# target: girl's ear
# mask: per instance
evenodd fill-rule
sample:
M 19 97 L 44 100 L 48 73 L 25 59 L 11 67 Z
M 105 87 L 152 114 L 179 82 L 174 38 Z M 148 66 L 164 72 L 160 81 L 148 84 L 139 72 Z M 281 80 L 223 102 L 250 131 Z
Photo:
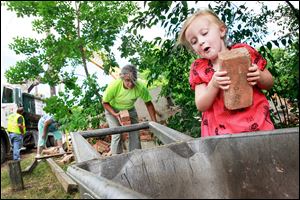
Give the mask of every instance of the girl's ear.
M 220 32 L 221 38 L 224 38 L 226 35 L 227 31 L 227 27 L 223 25 L 220 27 Z

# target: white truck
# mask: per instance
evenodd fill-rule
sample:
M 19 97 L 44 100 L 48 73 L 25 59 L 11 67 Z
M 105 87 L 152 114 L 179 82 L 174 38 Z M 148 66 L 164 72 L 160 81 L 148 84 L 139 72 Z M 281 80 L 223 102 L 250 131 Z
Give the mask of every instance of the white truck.
M 5 162 L 7 156 L 12 150 L 11 143 L 9 139 L 8 132 L 6 131 L 7 127 L 7 118 L 10 113 L 15 113 L 18 107 L 18 106 L 22 105 L 24 108 L 24 114 L 23 114 L 25 121 L 26 128 L 26 132 L 23 141 L 23 145 L 22 149 L 33 148 L 37 147 L 38 133 L 38 121 L 44 113 L 43 109 L 44 103 L 41 97 L 36 96 L 28 93 L 24 91 L 18 86 L 7 84 L 1 84 L 1 164 Z M 53 146 L 54 144 L 53 135 L 52 137 L 48 137 L 47 146 Z

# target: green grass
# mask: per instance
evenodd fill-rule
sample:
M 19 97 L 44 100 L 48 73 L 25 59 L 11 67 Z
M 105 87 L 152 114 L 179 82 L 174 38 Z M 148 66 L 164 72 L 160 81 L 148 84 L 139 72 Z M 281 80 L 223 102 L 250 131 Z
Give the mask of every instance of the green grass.
M 36 167 L 31 174 L 25 175 L 23 176 L 24 190 L 18 191 L 12 191 L 11 189 L 9 175 L 8 167 L 7 163 L 3 166 L 1 166 L 1 199 L 79 199 L 80 195 L 79 192 L 74 192 L 71 194 L 66 193 L 54 174 L 46 161 L 41 161 Z M 21 160 L 21 167 L 22 171 L 26 169 L 34 160 L 35 153 L 32 153 L 28 156 L 27 156 Z M 67 167 L 60 165 L 65 171 Z

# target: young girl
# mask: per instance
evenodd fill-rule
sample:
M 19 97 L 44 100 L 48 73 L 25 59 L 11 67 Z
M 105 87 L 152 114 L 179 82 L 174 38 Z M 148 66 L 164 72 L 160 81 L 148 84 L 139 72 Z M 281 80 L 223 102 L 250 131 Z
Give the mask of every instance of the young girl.
M 273 130 L 274 126 L 270 119 L 268 100 L 260 90 L 263 89 L 269 90 L 273 85 L 273 78 L 269 71 L 265 68 L 266 64 L 266 60 L 252 47 L 246 44 L 236 44 L 230 47 L 225 46 L 225 41 L 227 29 L 226 25 L 220 20 L 216 14 L 209 10 L 201 10 L 188 18 L 184 24 L 179 37 L 179 43 L 191 49 L 196 53 L 202 57 L 195 60 L 191 65 L 189 81 L 192 89 L 195 90 L 195 102 L 198 110 L 202 112 L 201 137 L 246 132 L 268 130 Z M 224 105 L 222 90 L 227 90 L 230 86 L 231 81 L 226 71 L 219 71 L 220 61 L 218 57 L 218 53 L 230 50 L 230 49 L 244 47 L 250 52 L 252 65 L 247 74 L 247 80 L 253 87 L 253 102 L 252 106 L 246 108 L 235 110 L 228 110 Z

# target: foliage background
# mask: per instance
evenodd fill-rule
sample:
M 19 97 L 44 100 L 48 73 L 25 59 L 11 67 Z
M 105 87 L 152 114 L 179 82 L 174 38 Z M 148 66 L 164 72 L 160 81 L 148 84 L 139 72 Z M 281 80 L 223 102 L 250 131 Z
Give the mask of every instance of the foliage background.
M 111 50 L 117 35 L 121 35 L 122 43 L 118 48 L 121 52 L 121 56 L 128 59 L 131 63 L 135 64 L 146 79 L 149 87 L 156 85 L 162 85 L 162 95 L 171 97 L 181 110 L 167 121 L 169 127 L 185 133 L 194 137 L 200 137 L 200 124 L 201 114 L 197 110 L 194 103 L 194 94 L 190 89 L 188 81 L 189 73 L 189 68 L 196 56 L 184 48 L 177 46 L 176 41 L 183 22 L 201 6 L 201 2 L 173 1 L 145 1 L 142 7 L 134 2 L 75 2 L 65 2 L 51 1 L 44 3 L 28 1 L 24 2 L 5 2 L 9 9 L 17 13 L 20 17 L 31 16 L 38 17 L 33 23 L 33 28 L 38 32 L 47 32 L 47 37 L 39 42 L 33 38 L 17 38 L 11 47 L 17 54 L 27 54 L 27 59 L 19 62 L 5 73 L 10 83 L 21 83 L 27 80 L 34 80 L 51 85 L 62 83 L 66 85 L 66 91 L 46 100 L 46 111 L 54 114 L 63 124 L 68 131 L 81 130 L 89 128 L 97 128 L 104 121 L 101 100 L 101 95 L 105 88 L 100 88 L 97 84 L 95 76 L 89 74 L 85 63 L 91 58 L 92 52 L 100 52 L 107 74 L 116 64 L 114 54 Z M 295 8 L 288 2 L 281 2 L 274 11 L 262 2 L 256 3 L 261 11 L 257 13 L 247 7 L 247 2 L 221 1 L 211 1 L 209 5 L 228 26 L 228 45 L 236 43 L 247 43 L 257 49 L 268 61 L 267 67 L 275 78 L 275 85 L 270 91 L 264 91 L 268 99 L 276 106 L 271 111 L 271 116 L 276 128 L 299 126 L 299 92 L 298 88 L 299 82 L 299 10 Z M 164 29 L 166 34 L 148 41 L 140 34 L 140 30 L 161 25 Z M 66 66 L 83 67 L 87 75 L 87 79 L 82 85 L 78 85 L 77 78 L 73 72 L 62 71 Z M 268 22 L 276 23 L 281 29 L 274 32 L 269 32 Z M 267 35 L 274 35 L 276 39 L 268 40 Z M 48 66 L 46 71 L 43 66 Z
M 236 43 L 247 43 L 255 47 L 268 61 L 267 67 L 273 75 L 275 79 L 275 86 L 269 91 L 264 91 L 268 99 L 276 105 L 271 111 L 271 116 L 276 128 L 295 126 L 299 126 L 299 115 L 298 111 L 299 103 L 299 91 L 292 88 L 297 88 L 299 80 L 299 11 L 287 3 L 283 3 L 275 10 L 271 10 L 262 2 L 259 3 L 261 13 L 256 14 L 244 4 L 236 5 L 236 2 L 211 2 L 208 7 L 216 12 L 219 16 L 228 26 L 228 45 Z M 133 20 L 133 24 L 129 30 L 131 33 L 123 37 L 124 44 L 120 49 L 125 57 L 130 57 L 131 62 L 137 65 L 142 69 L 151 70 L 147 78 L 150 84 L 157 79 L 167 79 L 163 92 L 166 95 L 171 95 L 175 102 L 182 110 L 168 121 L 168 126 L 195 137 L 199 136 L 200 129 L 198 120 L 201 115 L 195 108 L 194 99 L 194 94 L 190 89 L 188 84 L 189 66 L 195 58 L 195 55 L 183 48 L 177 46 L 176 41 L 182 22 L 190 15 L 197 10 L 193 7 L 189 7 L 186 1 L 177 2 L 169 1 L 162 2 L 148 2 L 149 9 L 144 12 L 138 12 L 138 16 Z M 139 28 L 150 27 L 157 24 L 164 26 L 169 39 L 164 40 L 160 37 L 156 38 L 150 42 L 143 41 L 141 36 L 137 33 Z M 272 21 L 283 28 L 277 32 L 269 33 L 268 22 Z M 276 40 L 267 41 L 266 39 L 268 34 L 278 35 Z M 280 103 L 280 111 L 276 108 Z M 291 109 L 287 109 L 288 103 Z

